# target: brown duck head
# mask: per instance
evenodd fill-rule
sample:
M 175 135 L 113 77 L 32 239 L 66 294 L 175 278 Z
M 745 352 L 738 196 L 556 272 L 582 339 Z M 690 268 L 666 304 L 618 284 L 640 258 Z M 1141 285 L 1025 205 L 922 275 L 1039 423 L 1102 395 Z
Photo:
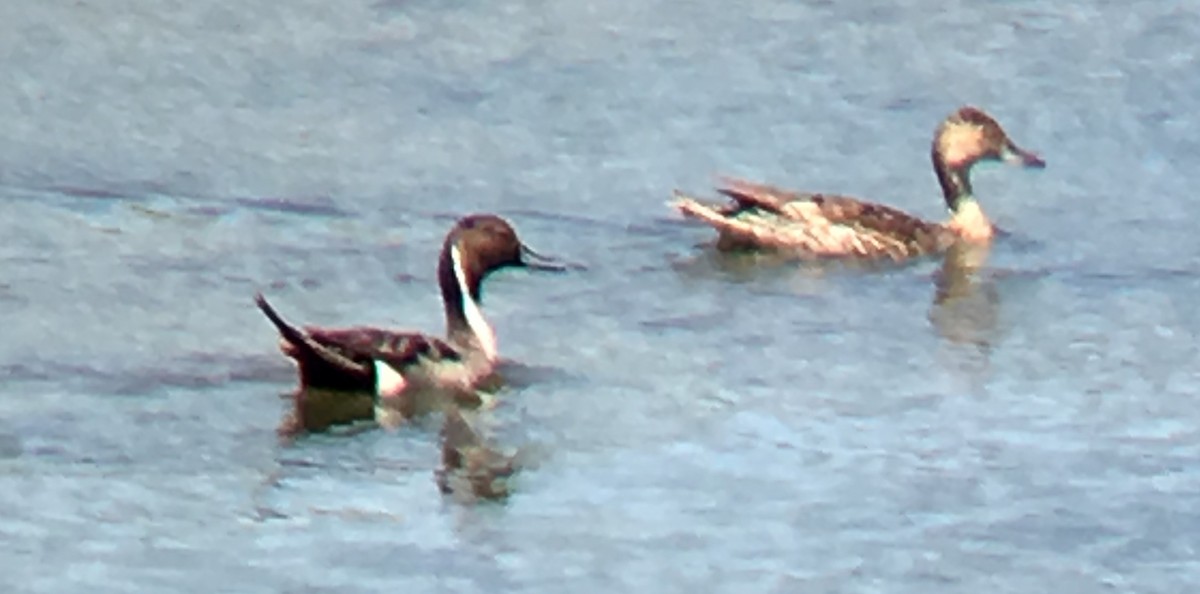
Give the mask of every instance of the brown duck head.
M 452 337 L 457 333 L 466 332 L 477 335 L 485 331 L 483 319 L 471 319 L 478 316 L 482 282 L 493 272 L 510 267 L 518 267 L 536 270 L 562 272 L 579 266 L 564 263 L 537 253 L 522 242 L 511 224 L 499 216 L 488 214 L 475 214 L 461 218 L 446 236 L 439 262 L 438 277 L 443 298 L 449 332 Z
M 932 159 L 948 208 L 956 213 L 964 201 L 973 199 L 969 175 L 971 167 L 979 162 L 998 161 L 1030 168 L 1045 168 L 1045 162 L 1035 154 L 1023 149 L 1013 142 L 995 119 L 980 109 L 965 105 L 947 117 L 936 130 L 932 146 Z

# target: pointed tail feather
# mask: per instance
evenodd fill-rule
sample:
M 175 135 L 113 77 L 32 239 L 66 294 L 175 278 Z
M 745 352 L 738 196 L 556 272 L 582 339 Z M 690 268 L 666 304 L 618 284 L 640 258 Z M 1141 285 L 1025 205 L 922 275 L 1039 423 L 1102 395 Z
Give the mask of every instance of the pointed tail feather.
M 730 216 L 720 207 L 715 207 L 704 204 L 683 193 L 676 191 L 676 199 L 670 204 L 685 216 L 701 220 L 720 232 L 718 247 L 722 249 L 763 248 L 786 248 L 790 245 L 787 240 L 795 238 L 781 237 L 779 233 L 773 233 L 770 228 L 752 224 L 735 216 Z M 800 227 L 793 231 L 803 233 Z
M 316 360 L 346 372 L 358 374 L 363 373 L 363 365 L 314 340 L 306 333 L 285 321 L 267 301 L 261 293 L 256 293 L 255 300 L 257 306 L 279 331 L 281 335 L 295 350 L 288 353 L 302 363 L 306 360 Z
M 298 347 L 304 343 L 305 336 L 303 332 L 286 322 L 274 309 L 265 298 L 261 292 L 255 293 L 255 302 L 258 307 L 277 329 L 282 337 L 290 343 Z
M 799 198 L 799 194 L 778 189 L 772 186 L 747 181 L 734 178 L 723 177 L 717 190 L 721 194 L 733 199 L 743 208 L 750 208 L 755 207 L 781 214 L 785 205 Z
M 674 195 L 674 199 L 667 204 L 676 210 L 684 216 L 701 220 L 712 223 L 712 219 L 725 217 L 718 211 L 718 207 L 704 204 L 695 198 L 676 189 Z

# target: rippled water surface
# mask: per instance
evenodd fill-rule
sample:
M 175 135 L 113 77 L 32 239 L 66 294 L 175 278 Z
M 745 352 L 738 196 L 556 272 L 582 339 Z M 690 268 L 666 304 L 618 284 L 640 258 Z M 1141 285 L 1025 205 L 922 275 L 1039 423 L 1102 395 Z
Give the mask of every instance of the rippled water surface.
M 532 2 L 54 0 L 0 5 L 0 542 L 0 589 L 7 592 L 1138 592 L 1187 592 L 1200 578 L 1200 455 L 1197 164 L 1200 153 L 1200 11 L 1168 2 L 820 2 Z M 433 259 L 455 217 L 478 210 L 506 215 L 532 246 L 588 265 L 565 276 L 504 272 L 489 281 L 484 305 L 520 375 L 482 420 L 489 437 L 536 457 L 507 503 L 465 504 L 437 492 L 437 421 L 405 428 L 278 438 L 295 375 L 250 297 L 262 289 L 293 319 L 328 324 L 376 323 L 442 331 Z M 974 189 L 1006 235 L 976 275 L 936 260 L 885 271 L 717 256 L 709 229 L 680 220 L 663 205 L 674 187 L 705 193 L 718 173 L 873 198 L 934 219 L 943 213 L 927 150 L 936 122 L 964 102 L 986 107 L 1020 144 L 1046 157 L 1046 171 L 980 169 Z

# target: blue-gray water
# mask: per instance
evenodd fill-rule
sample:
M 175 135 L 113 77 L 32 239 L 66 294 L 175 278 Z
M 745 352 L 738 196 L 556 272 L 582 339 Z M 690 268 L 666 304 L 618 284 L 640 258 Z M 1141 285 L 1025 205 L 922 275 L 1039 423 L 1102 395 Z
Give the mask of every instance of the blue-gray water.
M 1200 151 L 1200 10 L 1156 1 L 661 2 L 209 1 L 9 2 L 0 6 L 0 584 L 4 592 L 1164 592 L 1187 592 L 1200 578 L 1200 452 L 1197 167 Z M 376 323 L 442 331 L 433 275 L 435 251 L 456 215 L 487 210 L 509 217 L 533 247 L 588 264 L 588 270 L 554 277 L 507 271 L 490 281 L 485 304 L 506 355 L 526 366 L 522 379 L 484 420 L 497 442 L 538 452 L 507 504 L 461 505 L 435 489 L 436 425 L 281 441 L 275 434 L 296 377 L 250 297 L 261 288 L 294 320 L 327 324 Z M 873 198 L 934 219 L 943 214 L 927 151 L 935 123 L 961 103 L 979 104 L 1050 165 L 1044 171 L 980 170 L 974 187 L 990 215 L 1008 231 L 979 275 L 956 279 L 938 302 L 939 262 L 878 272 L 718 258 L 704 245 L 714 234 L 677 218 L 663 205 L 673 187 L 705 192 L 718 173 Z

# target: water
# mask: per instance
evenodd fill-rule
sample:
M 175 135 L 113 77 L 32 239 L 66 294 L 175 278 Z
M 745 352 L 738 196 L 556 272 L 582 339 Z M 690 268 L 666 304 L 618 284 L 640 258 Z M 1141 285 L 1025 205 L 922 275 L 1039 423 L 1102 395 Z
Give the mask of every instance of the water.
M 1200 509 L 1197 314 L 1200 263 L 1193 204 L 1200 123 L 1199 11 L 1159 2 L 753 2 L 737 8 L 721 2 L 188 2 L 8 2 L 0 6 L 4 85 L 0 85 L 0 374 L 0 583 L 7 592 L 225 591 L 556 592 L 1185 592 L 1199 577 Z M 261 288 L 293 319 L 326 324 L 377 323 L 441 331 L 433 258 L 454 217 L 475 210 L 504 214 L 536 249 L 586 263 L 589 270 L 555 277 L 507 271 L 487 285 L 485 308 L 522 377 L 484 421 L 489 435 L 505 446 L 532 448 L 537 459 L 506 504 L 464 505 L 436 491 L 436 421 L 400 430 L 277 438 L 294 375 L 250 297 Z M 931 218 L 942 214 L 927 147 L 935 123 L 963 102 L 988 108 L 1020 144 L 1046 157 L 1046 171 L 981 170 L 974 185 L 987 211 L 1011 234 L 996 245 L 983 272 L 966 277 L 931 261 L 887 272 L 790 265 L 713 255 L 710 230 L 682 222 L 662 205 L 674 187 L 703 192 L 718 173 L 878 199 Z

